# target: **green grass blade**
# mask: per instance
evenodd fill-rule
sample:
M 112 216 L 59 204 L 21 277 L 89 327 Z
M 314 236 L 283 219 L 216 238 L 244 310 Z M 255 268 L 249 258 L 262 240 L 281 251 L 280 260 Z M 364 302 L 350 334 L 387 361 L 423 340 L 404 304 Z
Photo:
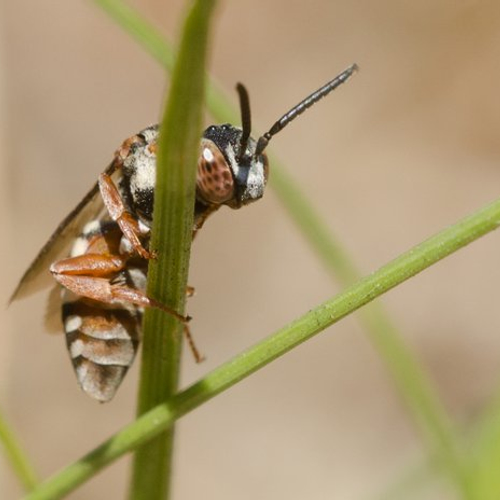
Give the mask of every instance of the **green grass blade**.
M 29 461 L 10 426 L 9 426 L 2 413 L 0 413 L 0 443 L 3 445 L 7 461 L 9 462 L 17 476 L 23 487 L 26 491 L 30 491 L 36 487 L 39 481 L 33 467 Z
M 161 128 L 159 143 L 151 249 L 158 252 L 158 259 L 149 263 L 147 294 L 178 312 L 184 311 L 192 234 L 195 192 L 195 178 L 202 122 L 205 66 L 208 49 L 209 24 L 215 4 L 215 0 L 199 0 L 194 3 L 187 16 L 183 31 L 179 54 L 173 73 L 172 82 Z M 139 416 L 177 392 L 182 341 L 182 324 L 176 319 L 156 309 L 149 308 L 145 313 L 138 409 Z M 167 498 L 170 489 L 171 466 L 174 432 L 172 427 L 138 450 L 134 458 L 130 499 L 157 500 Z
M 300 344 L 387 291 L 487 233 L 500 226 L 500 199 L 411 249 L 377 271 L 356 283 L 337 296 L 312 310 L 266 339 L 213 371 L 199 381 L 143 415 L 81 459 L 46 481 L 28 496 L 28 500 L 56 500 L 74 489 L 80 484 L 116 459 L 162 433 L 181 417 Z

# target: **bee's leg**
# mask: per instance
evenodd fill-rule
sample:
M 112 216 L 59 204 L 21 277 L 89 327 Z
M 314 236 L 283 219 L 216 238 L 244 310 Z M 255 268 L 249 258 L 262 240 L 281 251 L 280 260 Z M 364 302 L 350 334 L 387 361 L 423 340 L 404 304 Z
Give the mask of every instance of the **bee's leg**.
M 191 286 L 187 285 L 186 290 L 186 297 L 192 297 L 195 293 L 195 288 Z
M 190 331 L 189 326 L 185 323 L 184 325 L 183 332 L 189 347 L 191 351 L 196 363 L 200 363 L 205 360 L 205 357 L 201 354 L 200 353 L 195 343 Z
M 70 291 L 79 296 L 110 304 L 117 302 L 125 302 L 144 307 L 153 307 L 161 310 L 177 319 L 183 323 L 183 332 L 197 364 L 205 359 L 199 352 L 192 337 L 188 324 L 191 318 L 180 314 L 156 300 L 148 296 L 141 290 L 125 285 L 111 283 L 111 278 L 124 269 L 127 260 L 124 256 L 96 254 L 84 254 L 84 255 L 63 259 L 52 264 L 50 268 L 51 273 L 58 283 Z M 186 290 L 187 297 L 194 293 L 194 288 L 188 286 Z
M 156 257 L 145 248 L 144 248 L 140 240 L 141 232 L 138 222 L 133 217 L 126 209 L 120 194 L 116 186 L 110 176 L 106 173 L 102 173 L 99 177 L 98 184 L 104 204 L 110 216 L 119 226 L 122 232 L 137 253 L 144 259 L 151 259 Z
M 183 323 L 183 333 L 195 360 L 197 364 L 201 362 L 205 359 L 200 353 L 193 339 L 188 323 L 192 318 L 189 316 L 183 316 L 172 309 L 147 296 L 141 291 L 125 286 L 111 285 L 113 298 L 116 299 L 129 302 L 146 307 L 154 307 L 159 309 L 174 317 Z
M 187 324 L 191 319 L 191 317 L 182 315 L 174 310 L 150 297 L 147 296 L 144 292 L 125 285 L 111 285 L 111 293 L 114 301 L 116 300 L 128 302 L 145 307 L 153 307 L 161 310 L 174 317 L 186 325 L 185 326 L 187 329 Z
M 50 271 L 56 280 L 61 276 L 84 276 L 97 278 L 102 277 L 108 278 L 124 269 L 127 260 L 124 256 L 116 255 L 109 255 L 94 253 L 90 253 L 72 257 L 65 258 L 55 262 L 50 267 Z
M 182 315 L 154 299 L 149 297 L 141 290 L 125 285 L 112 283 L 111 278 L 124 269 L 126 258 L 121 256 L 96 254 L 85 254 L 80 256 L 63 259 L 52 264 L 49 270 L 58 283 L 75 294 L 79 296 L 106 303 L 112 304 L 116 302 L 126 302 L 144 307 L 153 307 L 159 309 L 176 318 L 185 324 L 191 319 Z
M 191 316 L 183 316 L 172 309 L 149 297 L 148 297 L 141 291 L 125 286 L 111 285 L 114 300 L 125 301 L 146 307 L 155 307 L 174 317 L 183 323 L 183 332 L 196 363 L 202 362 L 205 358 L 200 353 L 196 346 L 189 327 L 188 324 L 191 319 Z
M 183 323 L 183 332 L 196 363 L 200 363 L 205 359 L 203 355 L 202 356 L 197 348 L 191 333 L 188 323 L 191 319 L 191 317 L 181 315 L 172 309 L 147 296 L 141 291 L 125 286 L 111 285 L 113 298 L 116 299 L 129 302 L 146 307 L 155 307 L 174 317 Z

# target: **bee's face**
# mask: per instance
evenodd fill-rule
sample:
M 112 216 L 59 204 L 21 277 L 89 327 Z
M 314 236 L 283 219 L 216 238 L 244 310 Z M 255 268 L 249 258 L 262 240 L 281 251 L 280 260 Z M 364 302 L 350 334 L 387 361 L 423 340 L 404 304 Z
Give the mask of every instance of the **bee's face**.
M 240 139 L 243 131 L 235 126 L 227 125 L 211 126 L 203 134 L 197 174 L 197 196 L 206 203 L 213 204 L 225 204 L 236 209 L 259 199 L 263 196 L 268 176 L 268 162 L 265 154 L 255 155 L 256 141 L 250 138 L 245 152 L 241 155 L 240 148 Z

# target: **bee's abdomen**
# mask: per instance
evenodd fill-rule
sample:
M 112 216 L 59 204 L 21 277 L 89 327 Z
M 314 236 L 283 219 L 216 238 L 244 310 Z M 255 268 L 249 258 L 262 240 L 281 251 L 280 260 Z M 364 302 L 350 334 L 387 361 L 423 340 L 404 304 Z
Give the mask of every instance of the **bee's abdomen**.
M 102 402 L 109 401 L 113 397 L 128 369 L 132 364 L 138 347 L 142 313 L 139 308 L 105 308 L 102 303 L 94 303 L 88 299 L 80 298 L 74 301 L 66 302 L 63 306 L 62 316 L 66 337 L 68 350 L 79 382 L 83 390 L 92 397 Z

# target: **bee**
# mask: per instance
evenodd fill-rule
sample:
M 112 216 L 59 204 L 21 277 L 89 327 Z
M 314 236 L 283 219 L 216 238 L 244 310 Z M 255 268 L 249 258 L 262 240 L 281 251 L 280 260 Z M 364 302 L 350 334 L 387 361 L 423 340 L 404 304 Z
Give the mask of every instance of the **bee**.
M 112 399 L 134 359 L 140 342 L 142 317 L 146 307 L 161 309 L 184 324 L 186 336 L 196 358 L 200 358 L 187 329 L 189 318 L 167 307 L 146 294 L 148 261 L 155 256 L 148 250 L 153 216 L 159 125 L 152 125 L 126 140 L 116 152 L 112 161 L 89 192 L 60 224 L 25 273 L 10 300 L 22 298 L 56 282 L 56 286 L 50 294 L 46 323 L 49 330 L 62 327 L 54 324 L 58 308 L 69 354 L 80 386 L 89 396 L 101 402 L 106 402 Z M 265 150 L 271 138 L 298 116 L 349 78 L 358 69 L 355 63 L 291 109 L 257 140 L 251 137 L 251 119 L 248 93 L 242 84 L 237 84 L 242 120 L 242 128 L 227 124 L 209 126 L 203 133 L 197 167 L 193 237 L 208 218 L 222 206 L 238 209 L 261 198 L 268 180 L 269 166 Z

